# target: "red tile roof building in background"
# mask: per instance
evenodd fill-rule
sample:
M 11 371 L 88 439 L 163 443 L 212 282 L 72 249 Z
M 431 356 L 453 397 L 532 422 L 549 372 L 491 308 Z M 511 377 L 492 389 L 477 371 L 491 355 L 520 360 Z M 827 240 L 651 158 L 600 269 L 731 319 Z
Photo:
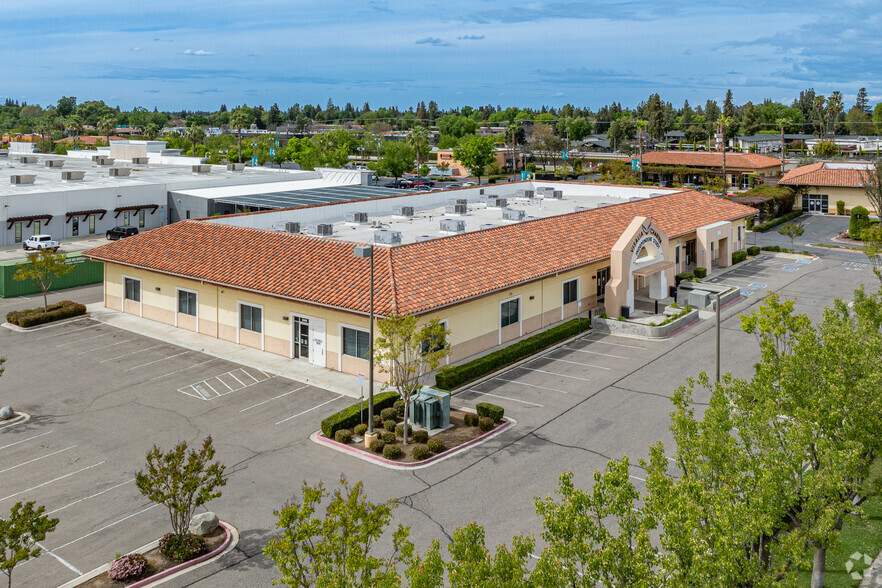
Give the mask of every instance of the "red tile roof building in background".
M 796 168 L 788 171 L 778 183 L 782 185 L 797 186 L 818 186 L 862 188 L 865 182 L 867 171 L 873 164 L 840 164 L 824 162 L 820 162 Z
M 741 219 L 756 214 L 752 208 L 697 191 L 686 191 L 447 237 L 388 247 L 375 247 L 375 307 L 378 315 L 422 313 L 536 280 L 607 258 L 614 244 L 636 216 L 652 218 L 670 238 L 686 235 L 712 223 Z M 369 285 L 363 261 L 353 256 L 353 242 L 197 221 L 184 221 L 150 231 L 136 237 L 104 245 L 87 251 L 85 257 L 292 300 L 365 313 L 369 304 Z
M 695 167 L 705 167 L 722 168 L 723 160 L 723 154 L 719 152 L 662 151 L 651 151 L 643 154 L 642 160 L 644 165 L 649 164 Z M 750 169 L 763 170 L 769 168 L 781 166 L 781 160 L 763 155 L 747 153 L 732 153 L 726 152 L 726 167 L 733 169 Z

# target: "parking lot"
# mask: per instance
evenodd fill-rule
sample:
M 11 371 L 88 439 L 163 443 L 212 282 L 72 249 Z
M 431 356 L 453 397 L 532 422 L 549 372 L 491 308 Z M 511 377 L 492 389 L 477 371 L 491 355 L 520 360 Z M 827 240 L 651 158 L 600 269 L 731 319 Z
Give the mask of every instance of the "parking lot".
M 196 443 L 210 433 L 230 477 L 223 495 L 210 506 L 242 532 L 238 549 L 170 586 L 268 586 L 277 575 L 260 551 L 275 532 L 273 510 L 282 507 L 305 480 L 333 486 L 343 473 L 352 481 L 363 480 L 371 500 L 397 499 L 396 521 L 412 527 L 411 538 L 422 551 L 432 539 L 449 537 L 456 527 L 477 520 L 486 526 L 488 544 L 509 542 L 515 533 L 541 531 L 532 498 L 552 493 L 563 470 L 573 470 L 576 483 L 589 487 L 593 471 L 626 454 L 632 459 L 631 480 L 641 488 L 643 476 L 636 460 L 647 455 L 649 445 L 660 440 L 670 447 L 670 397 L 677 386 L 703 370 L 713 373 L 713 320 L 702 321 L 668 340 L 648 341 L 590 333 L 471 387 L 453 400 L 468 407 L 484 400 L 500 404 L 518 425 L 461 455 L 414 472 L 386 470 L 309 442 L 308 438 L 323 417 L 351 403 L 351 399 L 250 367 L 102 324 L 86 318 L 27 333 L 0 330 L 0 345 L 8 361 L 0 385 L 1 402 L 34 414 L 28 423 L 0 430 L 0 509 L 6 510 L 17 500 L 36 500 L 62 521 L 44 543 L 48 553 L 17 571 L 16 586 L 57 585 L 170 531 L 167 513 L 141 496 L 132 480 L 154 443 L 165 449 L 182 440 Z M 861 253 L 822 252 L 825 256 L 805 264 L 768 256 L 738 265 L 720 281 L 741 287 L 743 298 L 723 309 L 722 370 L 749 377 L 757 357 L 755 338 L 740 331 L 739 314 L 753 311 L 769 291 L 799 298 L 797 309 L 816 317 L 838 296 L 848 296 L 857 283 L 878 284 Z M 56 295 L 86 301 L 100 298 L 100 286 Z M 2 312 L 34 301 L 0 300 Z M 695 395 L 699 405 L 708 401 L 704 392 Z

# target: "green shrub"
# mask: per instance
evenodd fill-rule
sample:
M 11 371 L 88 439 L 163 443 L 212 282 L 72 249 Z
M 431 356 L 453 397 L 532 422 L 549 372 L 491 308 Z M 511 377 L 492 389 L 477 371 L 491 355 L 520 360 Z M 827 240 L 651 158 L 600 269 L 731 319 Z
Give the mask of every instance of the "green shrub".
M 748 255 L 753 256 L 759 255 L 761 250 L 759 246 L 751 246 L 747 248 L 747 251 Z
M 354 427 L 353 431 L 355 435 L 363 437 L 365 433 L 366 433 L 368 428 L 367 424 L 359 424 Z
M 82 315 L 86 313 L 86 306 L 70 301 L 62 301 L 48 306 L 48 312 L 42 307 L 20 311 L 12 311 L 6 314 L 6 318 L 7 322 L 26 328 L 71 317 Z
M 747 251 L 737 251 L 732 254 L 732 263 L 735 264 L 742 262 L 746 259 L 748 254 Z
M 466 413 L 464 417 L 464 421 L 466 426 L 478 426 L 479 416 L 473 413 Z
M 381 429 L 383 424 L 383 422 L 382 417 L 376 414 L 373 417 L 374 430 L 375 429 Z
M 334 438 L 337 442 L 344 443 L 349 443 L 352 439 L 352 431 L 348 429 L 339 429 L 334 433 Z
M 380 434 L 380 438 L 387 444 L 394 444 L 397 439 L 395 433 L 390 431 L 384 431 Z
M 839 199 L 836 203 L 836 207 L 837 215 L 845 215 L 845 202 Z
M 403 400 L 399 400 L 394 403 L 393 409 L 394 407 L 396 414 L 399 418 L 404 416 L 404 411 L 405 403 Z
M 402 456 L 403 452 L 401 448 L 396 445 L 387 445 L 383 448 L 382 453 L 384 458 L 390 460 L 394 460 L 398 459 Z
M 383 452 L 386 444 L 382 439 L 378 438 L 370 442 L 369 449 L 373 452 L 379 454 Z
M 159 546 L 161 553 L 174 560 L 180 562 L 188 561 L 198 556 L 204 552 L 205 548 L 203 537 L 187 533 L 182 538 L 172 533 L 168 533 L 161 538 L 159 542 Z
M 351 429 L 364 420 L 367 420 L 368 408 L 367 403 L 358 402 L 349 407 L 331 415 L 324 419 L 321 423 L 322 434 L 327 438 L 333 438 L 336 431 L 340 429 Z M 395 400 L 399 398 L 397 392 L 386 392 L 374 396 L 375 427 L 379 427 L 376 413 L 387 407 L 391 407 Z M 363 415 L 361 412 L 363 404 L 364 410 Z
M 443 452 L 446 448 L 443 440 L 435 438 L 427 440 L 427 445 L 428 449 L 434 453 L 439 453 Z
M 492 430 L 495 426 L 495 422 L 492 418 L 488 417 L 479 417 L 479 427 L 481 431 L 486 432 Z
M 398 416 L 398 411 L 393 407 L 389 407 L 391 408 L 386 408 L 381 411 L 380 415 L 383 421 L 391 420 L 395 420 Z
M 478 403 L 476 406 L 476 410 L 479 417 L 488 417 L 494 420 L 494 422 L 500 422 L 504 415 L 504 409 L 497 405 L 489 403 Z
M 422 461 L 426 459 L 432 455 L 432 453 L 426 445 L 422 444 L 418 444 L 413 447 L 412 452 L 412 456 L 414 460 Z
M 383 421 L 383 429 L 390 432 L 394 432 L 396 427 L 396 422 L 397 421 L 389 419 L 391 420 L 387 420 Z
M 402 423 L 395 426 L 395 434 L 400 437 L 403 437 L 404 429 L 404 424 Z M 407 428 L 408 437 L 413 433 L 412 425 L 408 423 Z
M 675 285 L 678 286 L 683 281 L 690 281 L 696 276 L 692 273 L 688 272 L 683 272 L 675 276 Z
M 417 430 L 413 431 L 412 438 L 415 443 L 427 443 L 429 436 L 428 431 L 424 430 Z
M 435 378 L 435 388 L 443 390 L 451 390 L 469 381 L 473 380 L 535 353 L 553 344 L 577 334 L 589 328 L 591 321 L 574 319 L 557 326 L 462 365 L 446 366 L 440 369 Z
M 784 215 L 753 227 L 754 232 L 764 232 L 775 227 L 803 215 L 803 210 L 795 210 Z
M 849 226 L 849 237 L 853 239 L 860 239 L 860 232 L 870 224 L 868 209 L 862 206 L 856 206 L 851 211 Z
M 754 218 L 752 217 L 747 217 L 745 223 L 747 231 L 753 229 L 754 225 Z
M 707 275 L 707 269 L 702 267 L 696 267 L 693 272 L 695 277 L 701 279 L 705 278 Z

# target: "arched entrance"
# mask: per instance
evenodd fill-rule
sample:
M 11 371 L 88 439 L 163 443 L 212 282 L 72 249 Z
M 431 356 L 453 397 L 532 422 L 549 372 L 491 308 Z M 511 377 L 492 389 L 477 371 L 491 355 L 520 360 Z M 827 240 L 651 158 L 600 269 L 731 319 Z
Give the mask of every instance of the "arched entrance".
M 611 250 L 611 279 L 606 288 L 606 311 L 609 316 L 616 317 L 622 315 L 622 307 L 627 307 L 630 311 L 635 309 L 635 297 L 639 291 L 651 300 L 660 300 L 668 297 L 668 284 L 673 283 L 674 262 L 665 259 L 665 253 L 668 249 L 668 237 L 651 219 L 644 217 L 635 217 Z

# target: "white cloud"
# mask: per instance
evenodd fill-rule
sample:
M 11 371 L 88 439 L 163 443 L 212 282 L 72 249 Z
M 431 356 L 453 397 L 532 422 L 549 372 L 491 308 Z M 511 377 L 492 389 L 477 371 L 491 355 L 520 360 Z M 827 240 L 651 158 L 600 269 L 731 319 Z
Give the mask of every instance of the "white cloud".
M 196 50 L 188 49 L 183 52 L 184 55 L 207 56 L 213 55 L 216 53 L 200 49 Z

